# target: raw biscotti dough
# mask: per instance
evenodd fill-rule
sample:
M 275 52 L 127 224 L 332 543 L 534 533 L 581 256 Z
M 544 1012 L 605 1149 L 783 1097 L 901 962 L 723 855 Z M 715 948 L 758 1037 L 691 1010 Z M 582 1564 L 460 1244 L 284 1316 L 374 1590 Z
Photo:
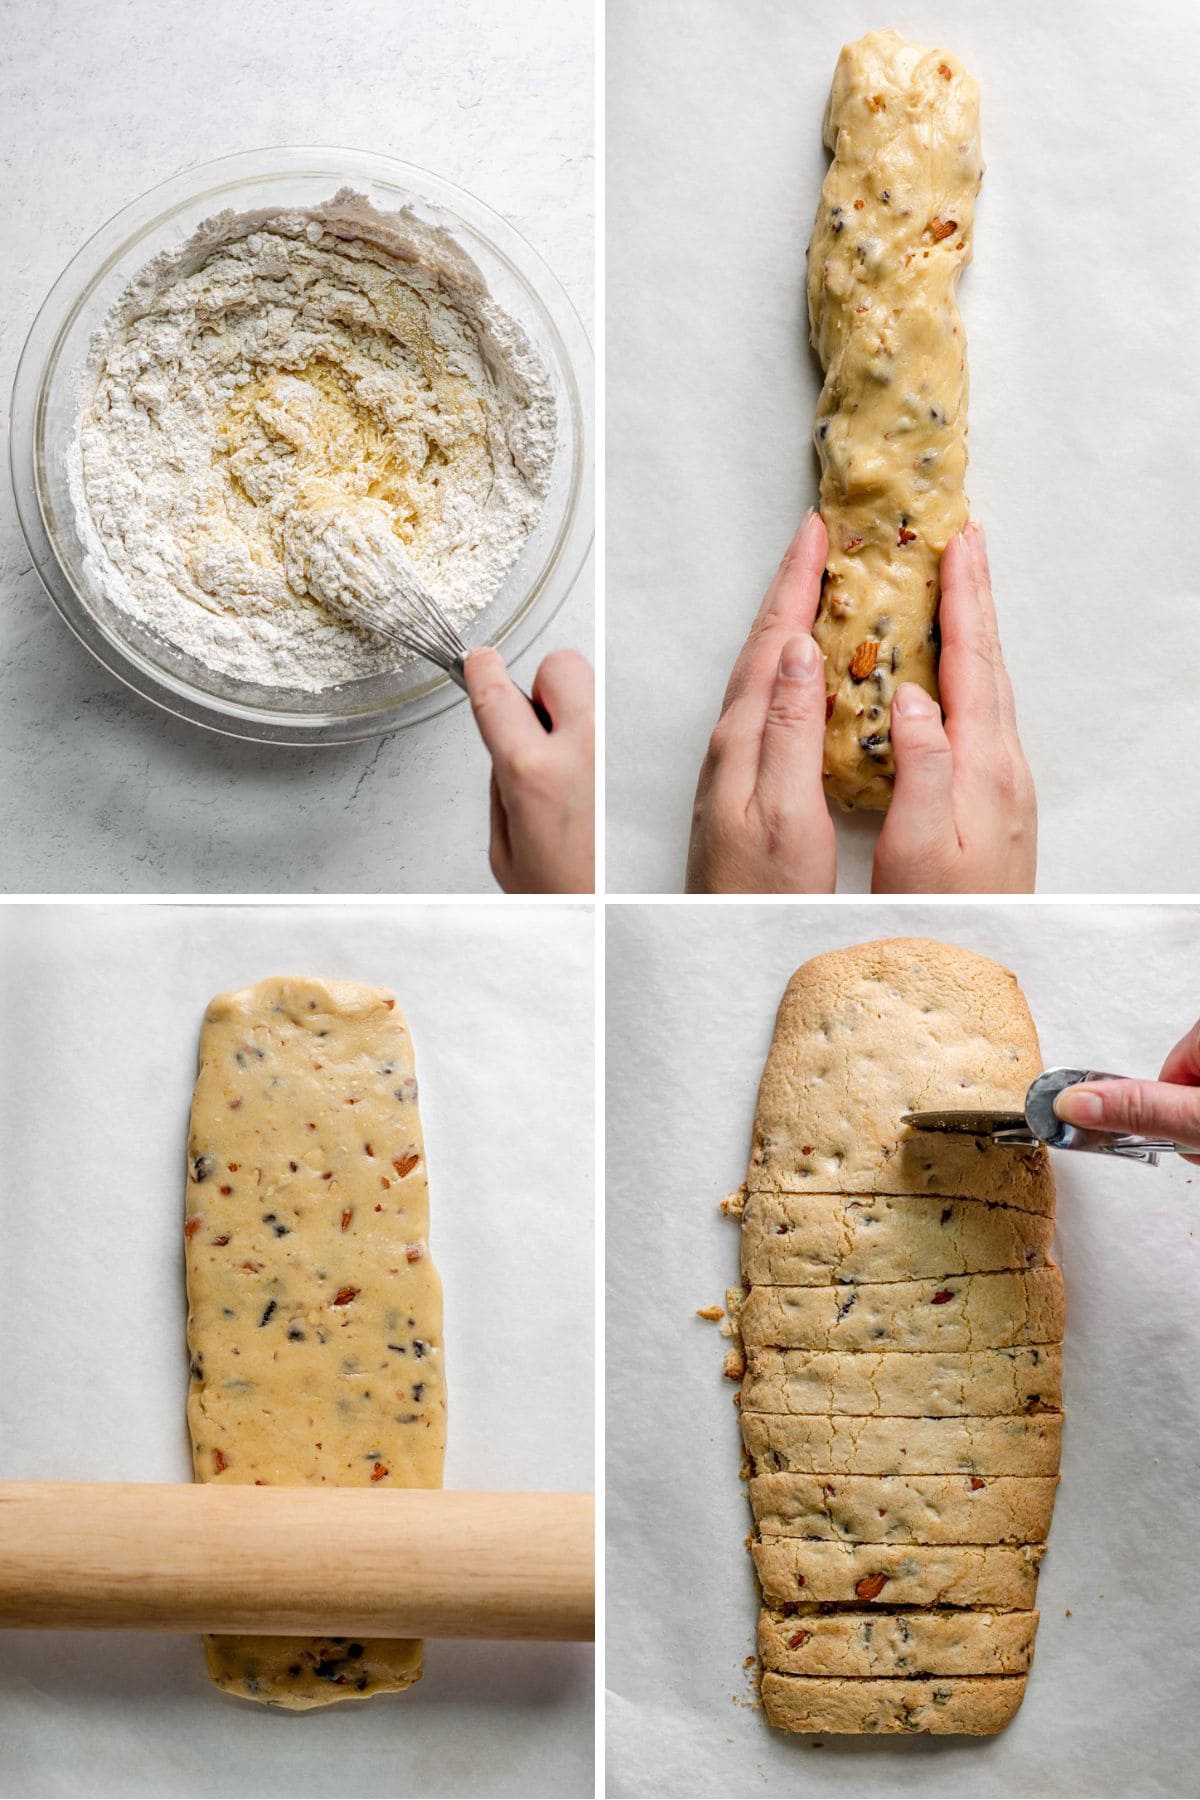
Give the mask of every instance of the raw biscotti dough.
M 898 683 L 913 680 L 935 696 L 940 557 L 949 539 L 964 527 L 968 380 L 965 337 L 955 295 L 960 273 L 970 259 L 975 198 L 982 178 L 978 86 L 951 52 L 922 50 L 890 30 L 869 34 L 841 51 L 826 112 L 823 137 L 832 154 L 809 247 L 808 301 L 812 340 L 826 374 L 814 431 L 821 468 L 820 501 L 829 536 L 826 580 L 814 634 L 827 659 L 826 790 L 842 807 L 883 810 L 890 802 L 894 774 L 889 707 Z
M 925 939 L 870 944 L 814 958 L 788 984 L 761 1084 L 748 1182 L 726 1209 L 742 1216 L 744 1286 L 728 1298 L 735 1343 L 726 1372 L 743 1380 L 739 1398 L 755 1533 L 751 1546 L 768 1610 L 759 1622 L 767 1719 L 786 1730 L 1000 1730 L 1020 1703 L 1036 1624 L 1036 1576 L 1054 1505 L 1061 1436 L 1062 1275 L 1050 1259 L 1054 1194 L 1047 1156 L 946 1134 L 909 1132 L 903 1114 L 949 1107 L 1017 1111 L 1042 1064 L 1035 1029 L 1014 977 L 988 960 Z
M 286 1485 L 441 1487 L 445 1434 L 441 1286 L 428 1249 L 428 1192 L 411 1039 L 391 994 L 358 984 L 284 978 L 215 997 L 205 1016 L 191 1118 L 185 1231 L 191 1365 L 188 1413 L 197 1480 Z M 419 1641 L 209 1637 L 205 1649 L 213 1681 L 234 1694 L 298 1710 L 410 1686 L 422 1673 Z
M 773 1605 L 828 1603 L 853 1607 L 906 1605 L 1027 1609 L 1033 1606 L 1044 1545 L 921 1546 L 849 1544 L 827 1540 L 769 1537 L 752 1544 L 753 1563 L 766 1601 Z
M 1027 1089 L 1043 1068 L 1036 1029 L 1013 974 L 985 957 L 923 938 L 882 940 L 817 956 L 797 971 L 784 994 L 758 1095 L 747 1187 L 750 1192 L 936 1195 L 992 1201 L 1052 1217 L 1055 1191 L 1045 1150 L 1018 1151 L 950 1134 L 918 1133 L 901 1124 L 904 1113 L 955 1106 L 986 1110 L 1023 1108 Z
M 1012 1720 L 1024 1696 L 1026 1676 L 961 1677 L 957 1678 L 853 1680 L 801 1677 L 770 1671 L 763 1675 L 761 1692 L 766 1717 L 773 1726 L 795 1733 L 921 1733 L 986 1735 L 1000 1731 Z
M 948 1277 L 938 1280 L 818 1287 L 753 1287 L 739 1314 L 741 1333 L 746 1346 L 808 1347 L 852 1351 L 973 1351 L 1022 1344 L 1054 1343 L 1061 1339 L 1065 1312 L 1061 1272 L 1052 1265 L 1019 1273 L 1010 1272 Z
M 1030 1668 L 1038 1613 L 947 1609 L 939 1611 L 845 1612 L 837 1614 L 760 1612 L 757 1650 L 763 1668 L 791 1674 L 856 1678 L 921 1675 L 973 1676 L 1023 1674 Z
M 831 1281 L 834 1269 L 840 1282 L 904 1281 L 972 1272 L 1029 1268 L 1046 1261 L 1054 1228 L 1048 1218 L 987 1202 L 916 1195 L 865 1199 L 842 1195 L 753 1194 L 746 1199 L 742 1232 L 742 1276 L 747 1285 L 820 1285 Z
M 783 1473 L 754 1476 L 748 1487 L 755 1521 L 761 1534 L 839 1539 L 850 1542 L 929 1544 L 1044 1543 L 1054 1504 L 1057 1477 L 1036 1477 L 812 1475 Z
M 879 1355 L 800 1350 L 750 1349 L 740 1402 L 747 1412 L 813 1414 L 821 1412 L 876 1417 L 960 1417 L 1013 1414 L 1062 1409 L 1061 1347 L 1057 1344 L 961 1353 L 888 1353 Z
M 1060 1461 L 1062 1413 L 1041 1412 L 1029 1416 L 942 1418 L 865 1418 L 827 1415 L 806 1416 L 747 1412 L 743 1401 L 741 1420 L 743 1437 L 755 1473 L 784 1472 L 848 1474 L 966 1474 L 1027 1476 L 1057 1474 Z

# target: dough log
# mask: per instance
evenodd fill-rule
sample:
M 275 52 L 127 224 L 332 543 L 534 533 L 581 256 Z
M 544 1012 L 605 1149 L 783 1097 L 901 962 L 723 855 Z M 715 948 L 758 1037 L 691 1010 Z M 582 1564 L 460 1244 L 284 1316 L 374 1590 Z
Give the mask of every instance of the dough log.
M 255 1484 L 441 1487 L 445 1434 L 441 1287 L 428 1250 L 428 1193 L 411 1040 L 392 995 L 362 985 L 278 978 L 214 999 L 205 1016 L 191 1117 L 185 1231 L 191 1365 L 188 1415 L 196 1479 Z M 219 1687 L 243 1697 L 297 1710 L 407 1687 L 422 1674 L 420 1642 L 213 1637 L 205 1639 L 209 1672 Z
M 826 789 L 841 807 L 883 811 L 890 802 L 894 772 L 890 733 L 890 703 L 899 682 L 914 681 L 935 696 L 940 557 L 947 541 L 966 524 L 965 476 L 968 384 L 965 338 L 955 295 L 959 276 L 971 255 L 974 203 L 981 179 L 978 86 L 950 51 L 924 50 L 889 31 L 869 34 L 841 50 L 826 113 L 823 137 L 832 154 L 808 251 L 808 300 L 812 340 L 826 375 L 814 431 L 821 470 L 820 503 L 829 538 L 827 572 L 815 635 L 827 661 Z

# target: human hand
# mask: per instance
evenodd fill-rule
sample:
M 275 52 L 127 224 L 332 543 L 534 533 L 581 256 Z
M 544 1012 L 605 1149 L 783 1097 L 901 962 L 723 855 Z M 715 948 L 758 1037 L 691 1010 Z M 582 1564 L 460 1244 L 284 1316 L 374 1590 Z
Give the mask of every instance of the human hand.
M 509 893 L 592 893 L 594 889 L 594 707 L 592 670 L 584 658 L 573 651 L 555 651 L 545 658 L 536 674 L 532 694 L 551 716 L 552 730 L 546 732 L 526 698 L 509 677 L 500 653 L 490 647 L 471 650 L 463 665 L 474 719 L 492 759 L 490 866 L 500 886 Z
M 872 883 L 873 892 L 1032 892 L 1036 868 L 1036 798 L 1032 777 L 1019 742 L 1012 689 L 1001 655 L 983 528 L 973 524 L 947 544 L 941 566 L 939 689 L 945 716 L 944 726 L 936 702 L 914 683 L 901 683 L 892 703 L 891 734 L 896 767 L 895 792 L 876 846 Z
M 1065 1122 L 1087 1128 L 1132 1133 L 1197 1147 L 1197 1154 L 1183 1159 L 1200 1167 L 1200 1021 L 1173 1048 L 1164 1062 L 1157 1081 L 1121 1080 L 1090 1082 L 1065 1089 L 1055 1098 L 1055 1114 Z
M 732 672 L 700 775 L 695 799 L 686 878 L 687 892 L 833 892 L 836 874 L 836 842 L 822 787 L 825 710 L 824 660 L 812 636 L 828 543 L 824 523 L 810 512 L 796 534 L 771 585 Z

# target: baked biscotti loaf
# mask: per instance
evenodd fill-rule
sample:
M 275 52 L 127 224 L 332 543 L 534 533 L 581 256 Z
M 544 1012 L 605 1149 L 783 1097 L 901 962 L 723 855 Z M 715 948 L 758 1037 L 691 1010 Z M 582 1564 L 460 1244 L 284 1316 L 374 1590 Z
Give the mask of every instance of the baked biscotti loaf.
M 1010 1676 L 859 1680 L 796 1676 L 769 1671 L 763 1675 L 761 1689 L 764 1711 L 770 1725 L 795 1733 L 920 1733 L 986 1735 L 1000 1731 L 1011 1721 L 1023 1700 L 1026 1676 Z
M 838 1539 L 851 1542 L 929 1544 L 1045 1543 L 1053 1508 L 1058 1477 L 902 1476 L 844 1476 L 773 1473 L 753 1477 L 748 1484 L 752 1510 L 759 1534 Z
M 1027 1344 L 1050 1344 L 1061 1340 L 1065 1306 L 1061 1274 L 1055 1265 L 1019 1273 L 1009 1272 L 949 1277 L 939 1280 L 825 1287 L 753 1287 L 740 1311 L 739 1326 L 745 1346 L 799 1347 L 857 1351 L 971 1351 Z
M 1026 1610 L 1033 1607 L 1044 1545 L 960 1545 L 864 1544 L 775 1536 L 753 1542 L 752 1554 L 762 1593 L 769 1604 L 819 1603 L 860 1608 L 873 1605 Z
M 1018 1112 L 1041 1063 L 1035 1030 L 1013 976 L 984 958 L 924 939 L 869 944 L 814 958 L 789 983 L 760 1088 L 750 1171 L 741 1198 L 743 1286 L 728 1299 L 736 1343 L 726 1371 L 741 1378 L 740 1407 L 755 1528 L 752 1552 L 767 1606 L 759 1623 L 766 1717 L 784 1730 L 989 1732 L 1002 1728 L 1020 1703 L 1036 1625 L 1036 1577 L 1053 1510 L 1061 1441 L 1063 1280 L 1051 1257 L 1054 1189 L 1046 1156 L 946 1134 L 909 1132 L 903 1114 L 955 1106 Z
M 962 1417 L 1027 1413 L 1042 1409 L 1060 1411 L 1062 1403 L 1061 1345 L 1051 1344 L 962 1353 L 944 1352 L 879 1354 L 749 1348 L 740 1404 L 747 1412 L 912 1417 Z
M 1057 1474 L 1060 1459 L 1062 1414 L 1048 1412 L 1016 1417 L 912 1418 L 863 1418 L 829 1415 L 804 1416 L 747 1412 L 743 1404 L 741 1419 L 743 1437 L 754 1474 L 781 1472 L 829 1474 L 965 1474 L 1027 1476 Z
M 799 1675 L 831 1676 L 853 1679 L 924 1675 L 974 1676 L 1024 1674 L 1031 1665 L 1038 1613 L 944 1609 L 885 1612 L 798 1613 L 760 1612 L 757 1650 L 763 1669 Z
M 894 774 L 890 737 L 890 703 L 898 683 L 913 680 L 935 695 L 940 558 L 947 541 L 965 525 L 967 375 L 965 338 L 956 299 L 957 279 L 970 258 L 975 197 L 982 177 L 977 84 L 950 52 L 925 50 L 886 30 L 847 45 L 839 55 L 823 131 L 832 155 L 808 251 L 808 301 L 812 340 L 826 374 L 814 431 L 821 470 L 820 507 L 829 533 L 827 574 L 814 634 L 825 655 L 827 688 L 826 789 L 841 806 L 881 810 L 889 804 Z
M 747 1285 L 823 1285 L 835 1278 L 842 1282 L 888 1282 L 1034 1267 L 1047 1261 L 1053 1230 L 1052 1219 L 990 1202 L 918 1195 L 861 1197 L 842 1195 L 756 1193 L 747 1197 L 742 1220 L 742 1276 Z
M 1045 1150 L 1020 1152 L 947 1134 L 917 1133 L 900 1123 L 905 1113 L 955 1104 L 982 1110 L 1022 1108 L 1028 1087 L 1043 1068 L 1037 1035 L 1026 1003 L 1011 972 L 971 952 L 922 938 L 879 941 L 818 956 L 795 972 L 783 997 L 758 1097 L 747 1186 L 750 1193 L 919 1194 L 988 1200 L 1052 1217 L 1055 1191 Z

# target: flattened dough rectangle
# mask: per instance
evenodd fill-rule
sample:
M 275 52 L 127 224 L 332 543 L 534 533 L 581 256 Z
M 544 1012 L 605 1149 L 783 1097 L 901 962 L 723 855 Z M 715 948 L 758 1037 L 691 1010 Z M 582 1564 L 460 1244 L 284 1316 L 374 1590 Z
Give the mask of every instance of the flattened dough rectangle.
M 191 1365 L 188 1413 L 195 1478 L 236 1483 L 440 1488 L 445 1438 L 441 1286 L 428 1249 L 428 1190 L 411 1040 L 393 995 L 358 984 L 281 977 L 216 997 L 206 1011 L 190 1125 L 185 1231 Z M 420 1677 L 422 1645 L 410 1641 L 212 1637 L 205 1640 L 209 1672 L 217 1685 L 237 1695 L 297 1710 L 406 1687 Z

